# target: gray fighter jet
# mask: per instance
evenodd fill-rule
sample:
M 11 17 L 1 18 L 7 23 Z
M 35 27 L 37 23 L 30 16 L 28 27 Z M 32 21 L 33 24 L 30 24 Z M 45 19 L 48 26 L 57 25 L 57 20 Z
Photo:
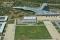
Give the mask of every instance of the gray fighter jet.
M 36 15 L 45 15 L 52 16 L 56 16 L 60 14 L 58 13 L 56 13 L 49 11 L 49 8 L 47 3 L 43 3 L 41 7 L 34 8 L 32 7 L 25 7 L 27 6 L 21 7 L 17 7 L 17 6 L 12 8 L 16 9 L 20 9 L 29 10 L 35 12 Z

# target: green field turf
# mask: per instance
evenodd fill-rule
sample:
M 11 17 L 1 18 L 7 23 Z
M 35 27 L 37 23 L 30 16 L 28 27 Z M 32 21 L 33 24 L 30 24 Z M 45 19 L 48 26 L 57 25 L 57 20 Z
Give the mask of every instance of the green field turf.
M 46 26 L 16 26 L 16 31 L 15 36 L 15 40 L 19 40 L 30 39 L 50 39 L 51 37 L 46 28 L 44 27 Z

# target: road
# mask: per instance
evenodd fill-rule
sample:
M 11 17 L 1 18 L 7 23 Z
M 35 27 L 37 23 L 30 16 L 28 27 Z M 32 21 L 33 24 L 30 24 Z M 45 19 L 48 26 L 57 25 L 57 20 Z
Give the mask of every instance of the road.
M 5 35 L 4 40 L 14 40 L 15 30 L 15 24 L 8 24 Z
M 46 27 L 53 39 L 60 40 L 60 35 L 57 31 L 56 29 L 50 21 L 44 21 L 44 23 L 46 26 Z

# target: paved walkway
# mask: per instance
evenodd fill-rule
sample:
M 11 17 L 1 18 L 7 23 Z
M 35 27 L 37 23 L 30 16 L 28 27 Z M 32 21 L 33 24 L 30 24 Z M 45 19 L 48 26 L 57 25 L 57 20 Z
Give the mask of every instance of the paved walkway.
M 45 24 L 47 29 L 51 35 L 53 39 L 60 40 L 60 35 L 57 31 L 56 29 L 50 21 L 44 21 L 44 25 Z
M 15 30 L 15 25 L 13 24 L 8 24 L 8 27 L 7 27 L 5 35 L 4 40 L 14 40 Z
M 1 36 L 0 35 L 0 40 L 1 40 Z

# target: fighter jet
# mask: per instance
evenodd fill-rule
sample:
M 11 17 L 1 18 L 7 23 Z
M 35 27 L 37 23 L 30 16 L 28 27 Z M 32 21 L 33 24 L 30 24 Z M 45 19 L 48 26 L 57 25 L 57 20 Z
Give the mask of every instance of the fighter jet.
M 36 8 L 24 6 L 25 7 L 17 7 L 17 6 L 12 8 L 16 9 L 20 9 L 29 10 L 35 12 L 36 15 L 52 15 L 50 16 L 55 15 L 53 16 L 57 15 L 56 16 L 60 14 L 58 13 L 56 13 L 49 11 L 48 3 L 43 3 L 41 7 L 38 7 Z

